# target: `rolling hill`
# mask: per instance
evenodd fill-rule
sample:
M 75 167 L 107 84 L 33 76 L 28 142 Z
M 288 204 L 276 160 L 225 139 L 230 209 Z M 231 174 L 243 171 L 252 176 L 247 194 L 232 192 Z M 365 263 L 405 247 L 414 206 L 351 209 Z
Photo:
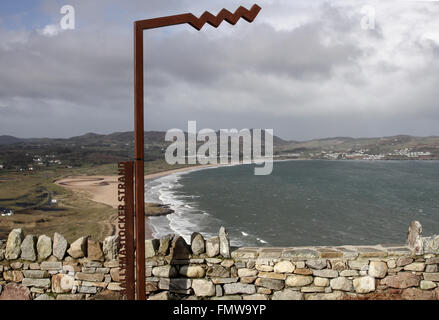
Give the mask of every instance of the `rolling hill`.
M 0 145 L 9 145 L 21 142 L 23 141 L 22 139 L 7 135 L 1 135 L 0 138 Z
M 67 166 L 80 166 L 84 164 L 105 164 L 132 159 L 134 150 L 134 132 L 116 132 L 109 134 L 102 134 L 90 133 L 66 139 L 39 138 L 23 139 L 5 135 L 0 136 L 0 164 L 9 169 L 26 169 L 38 163 L 39 168 L 44 165 L 49 167 L 54 160 Z M 275 156 L 283 158 L 318 159 L 338 159 L 355 158 L 355 154 L 381 155 L 381 159 L 401 159 L 410 158 L 401 153 L 419 152 L 429 154 L 428 159 L 439 159 L 439 137 L 417 137 L 406 135 L 388 137 L 364 138 L 340 137 L 317 139 L 306 141 L 288 141 L 276 136 L 273 137 Z M 145 147 L 145 161 L 164 159 L 165 150 L 170 143 L 165 141 L 165 132 L 157 131 L 152 131 L 144 133 Z

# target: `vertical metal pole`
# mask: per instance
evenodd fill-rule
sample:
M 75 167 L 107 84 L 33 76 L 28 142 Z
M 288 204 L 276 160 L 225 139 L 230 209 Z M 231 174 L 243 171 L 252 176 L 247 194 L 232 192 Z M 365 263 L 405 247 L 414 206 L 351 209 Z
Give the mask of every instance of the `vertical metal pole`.
M 135 54 L 134 65 L 135 72 L 134 87 L 134 97 L 135 117 L 134 121 L 135 129 L 135 166 L 136 170 L 135 189 L 136 228 L 136 260 L 137 282 L 137 300 L 146 300 L 145 283 L 145 227 L 144 204 L 144 194 L 145 190 L 144 185 L 144 89 L 143 56 L 143 30 L 138 27 L 137 23 L 134 23 L 134 50 Z
M 247 22 L 252 22 L 261 9 L 258 5 L 254 4 L 250 11 L 241 6 L 232 14 L 230 11 L 223 9 L 216 17 L 207 11 L 198 18 L 190 13 L 144 20 L 134 22 L 134 61 L 135 77 L 134 81 L 135 133 L 135 165 L 136 169 L 135 190 L 136 230 L 136 259 L 137 281 L 137 299 L 142 300 L 146 299 L 145 284 L 145 227 L 144 204 L 144 195 L 145 191 L 144 182 L 144 89 L 143 56 L 143 30 L 163 27 L 188 23 L 198 31 L 207 23 L 212 26 L 217 27 L 225 20 L 234 26 L 240 18 L 244 18 Z
M 135 254 L 134 247 L 134 194 L 133 190 L 134 178 L 134 162 L 130 161 L 131 162 L 120 162 L 118 165 L 118 174 L 119 172 L 117 192 L 118 201 L 123 202 L 118 207 L 118 231 L 120 243 L 119 258 L 119 274 L 123 281 L 121 285 L 124 288 L 123 293 L 127 300 L 135 300 L 135 267 L 134 258 Z
M 125 170 L 125 220 L 126 242 L 126 268 L 125 283 L 126 295 L 128 300 L 135 300 L 135 271 L 134 255 L 135 251 L 134 246 L 134 193 L 133 189 L 134 185 L 134 162 L 124 162 Z

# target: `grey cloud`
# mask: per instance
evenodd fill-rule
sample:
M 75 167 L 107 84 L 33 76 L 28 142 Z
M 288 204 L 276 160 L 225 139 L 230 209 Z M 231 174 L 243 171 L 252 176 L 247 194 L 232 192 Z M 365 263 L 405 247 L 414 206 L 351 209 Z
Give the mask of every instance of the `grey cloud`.
M 120 41 L 112 43 L 108 38 L 105 42 L 106 48 L 92 37 L 74 33 L 66 32 L 55 37 L 50 37 L 34 34 L 30 42 L 23 44 L 17 44 L 13 50 L 7 50 L 0 51 L 2 82 L 0 89 L 1 98 L 16 97 L 23 97 L 41 99 L 75 101 L 79 103 L 99 104 L 104 99 L 128 98 L 131 92 L 125 90 L 130 87 L 128 81 L 130 73 L 130 60 L 128 55 L 121 54 Z
M 155 73 L 165 72 L 181 80 L 194 82 L 201 84 L 210 85 L 221 77 L 231 73 L 242 73 L 248 71 L 307 80 L 318 80 L 324 78 L 330 78 L 332 70 L 338 66 L 355 63 L 361 52 L 355 45 L 349 43 L 343 44 L 323 45 L 322 40 L 325 35 L 321 23 L 315 23 L 289 31 L 276 31 L 272 26 L 265 24 L 256 24 L 243 34 L 232 34 L 220 39 L 210 39 L 203 35 L 186 32 L 181 32 L 167 38 L 149 42 L 147 53 L 147 65 L 152 73 L 151 82 Z
M 406 19 L 399 20 L 398 15 L 389 15 L 389 20 L 378 20 L 376 30 L 366 31 L 361 29 L 359 7 L 351 4 L 301 1 L 295 2 L 265 1 L 259 18 L 251 25 L 242 20 L 233 28 L 226 24 L 217 30 L 207 26 L 199 33 L 187 26 L 145 32 L 146 120 L 148 130 L 165 130 L 175 127 L 185 128 L 186 120 L 198 120 L 200 127 L 221 128 L 274 128 L 276 133 L 286 138 L 301 139 L 331 136 L 375 136 L 401 133 L 436 134 L 438 129 L 432 125 L 439 117 L 436 107 L 439 64 L 437 57 L 439 39 L 427 36 L 419 30 L 411 27 L 423 16 L 433 29 L 435 10 L 420 9 Z M 201 15 L 205 8 L 215 13 L 223 6 L 233 11 L 237 2 L 169 1 L 89 1 L 75 0 L 70 2 L 77 10 L 77 30 L 63 32 L 53 37 L 46 37 L 36 31 L 0 30 L 0 35 L 4 40 L 0 47 L 0 134 L 14 134 L 20 136 L 46 136 L 65 137 L 91 131 L 106 133 L 114 131 L 132 130 L 133 78 L 132 20 L 191 11 Z M 55 1 L 45 2 L 44 12 L 54 16 L 48 23 L 55 23 L 59 17 L 59 4 Z M 290 28 L 283 27 L 289 21 L 299 23 Z M 391 10 L 383 5 L 381 15 Z M 279 17 L 283 22 L 278 24 L 273 17 Z M 253 1 L 243 1 L 248 8 Z

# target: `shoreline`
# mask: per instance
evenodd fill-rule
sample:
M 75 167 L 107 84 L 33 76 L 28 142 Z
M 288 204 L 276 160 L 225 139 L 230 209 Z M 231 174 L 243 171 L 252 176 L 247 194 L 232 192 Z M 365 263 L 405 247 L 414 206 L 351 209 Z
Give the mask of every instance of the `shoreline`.
M 110 206 L 113 208 L 117 208 L 119 204 L 116 197 L 117 193 L 118 175 L 102 175 L 88 176 L 82 175 L 80 176 L 71 176 L 60 179 L 53 182 L 59 185 L 74 192 L 81 193 L 94 202 L 105 204 Z M 157 179 L 175 174 L 192 172 L 207 169 L 240 165 L 244 165 L 247 163 L 229 163 L 227 164 L 215 164 L 197 165 L 174 169 L 161 171 L 145 175 L 145 185 Z M 153 228 L 150 217 L 145 215 L 145 238 L 149 239 L 153 238 Z M 304 161 L 300 159 L 274 159 L 273 162 L 285 162 Z M 349 162 L 364 162 L 364 160 L 342 160 Z M 308 159 L 307 161 L 341 161 L 339 160 L 314 160 Z M 109 221 L 117 231 L 117 225 L 112 218 L 113 221 Z M 387 160 L 376 160 L 370 162 L 383 162 Z M 162 203 L 162 201 L 156 201 L 154 202 Z
M 87 176 L 70 176 L 54 181 L 55 184 L 70 190 L 74 192 L 81 193 L 94 202 L 105 204 L 117 210 L 119 203 L 117 197 L 118 175 L 103 175 Z M 207 164 L 205 165 L 199 165 L 175 169 L 167 170 L 155 173 L 144 175 L 145 183 L 147 183 L 162 177 L 177 173 L 183 173 L 208 168 L 212 168 L 222 166 L 221 164 Z M 149 239 L 153 238 L 152 229 L 149 221 L 149 217 L 145 215 L 145 238 Z M 117 232 L 117 225 L 115 225 L 111 222 L 116 229 Z
M 83 195 L 95 202 L 107 205 L 116 210 L 120 204 L 117 200 L 118 175 L 93 175 L 89 176 L 85 175 L 79 175 L 77 176 L 69 176 L 54 181 L 53 183 L 72 191 Z M 215 164 L 196 165 L 175 169 L 166 170 L 154 173 L 144 175 L 145 184 L 160 178 L 174 174 L 191 172 L 206 169 L 242 165 L 248 165 L 253 164 L 257 161 L 253 160 L 252 163 L 231 163 L 223 164 L 219 163 Z M 153 231 L 150 222 L 149 216 L 145 216 L 145 239 L 153 239 Z M 273 159 L 273 162 L 298 161 L 302 159 Z M 109 221 L 116 231 L 117 233 L 117 224 L 113 221 Z
M 55 184 L 75 192 L 80 193 L 95 202 L 107 205 L 115 209 L 117 209 L 120 203 L 117 200 L 117 196 L 118 175 L 95 175 L 91 176 L 83 175 L 78 176 L 70 176 L 54 181 Z M 224 167 L 240 165 L 248 165 L 253 164 L 257 161 L 254 160 L 250 163 L 244 163 L 240 162 L 223 164 L 219 163 L 215 164 L 207 164 L 190 166 L 182 168 L 166 170 L 154 173 L 148 174 L 144 176 L 145 184 L 160 178 L 174 174 L 181 173 L 185 173 L 204 169 Z M 149 216 L 145 216 L 145 239 L 153 239 L 153 231 L 150 222 Z M 295 161 L 300 159 L 276 159 L 272 162 Z M 117 233 L 117 225 L 113 221 L 110 221 Z

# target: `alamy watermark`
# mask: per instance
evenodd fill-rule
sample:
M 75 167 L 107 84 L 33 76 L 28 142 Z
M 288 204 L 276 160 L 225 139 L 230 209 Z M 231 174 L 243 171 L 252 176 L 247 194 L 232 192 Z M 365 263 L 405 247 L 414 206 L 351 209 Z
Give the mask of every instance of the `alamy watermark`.
M 362 16 L 361 23 L 361 28 L 364 30 L 373 30 L 375 29 L 376 15 L 376 11 L 374 7 L 369 5 L 366 5 L 362 7 L 361 12 Z
M 210 164 L 214 165 L 221 164 L 239 164 L 237 163 L 249 164 L 254 163 L 261 166 L 255 166 L 254 175 L 271 175 L 273 168 L 273 129 L 243 129 L 239 131 L 236 129 L 222 129 L 217 132 L 211 129 L 203 129 L 197 132 L 197 128 L 196 121 L 188 121 L 188 128 L 187 133 L 180 129 L 171 129 L 166 132 L 165 140 L 173 143 L 167 147 L 165 155 L 166 162 L 171 165 L 176 164 L 199 164 L 203 165 Z
M 60 14 L 64 15 L 63 16 L 60 21 L 60 28 L 63 30 L 75 30 L 76 25 L 75 22 L 75 9 L 73 6 L 69 5 L 64 5 L 60 10 Z

